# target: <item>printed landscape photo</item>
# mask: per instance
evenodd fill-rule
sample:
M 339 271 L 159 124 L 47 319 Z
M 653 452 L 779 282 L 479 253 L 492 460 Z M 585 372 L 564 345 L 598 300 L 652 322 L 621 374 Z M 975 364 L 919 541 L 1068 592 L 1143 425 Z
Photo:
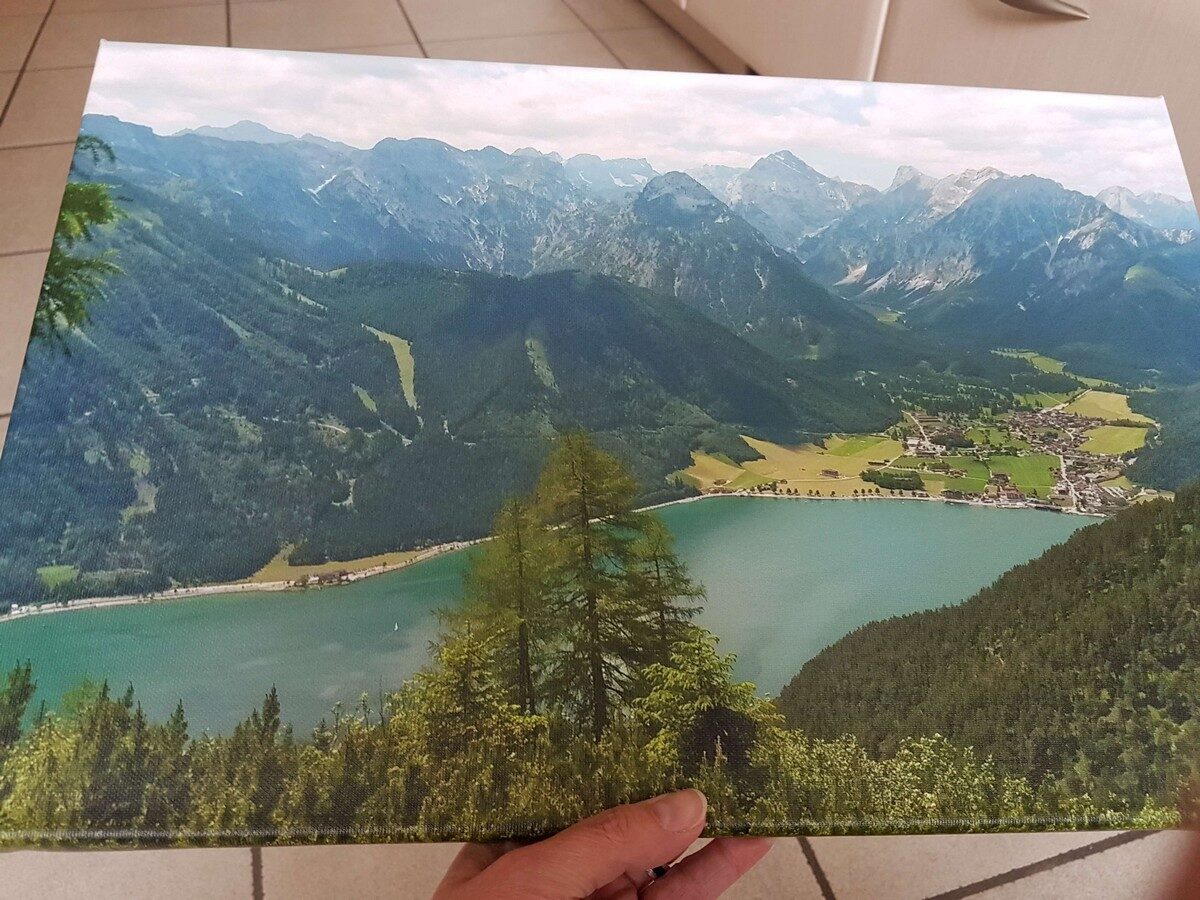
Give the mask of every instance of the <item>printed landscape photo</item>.
M 1165 827 L 1183 824 L 1200 757 L 1200 291 L 1200 224 L 1162 100 L 876 84 L 614 71 L 110 43 L 100 53 L 0 465 L 0 843 L 175 844 L 537 838 L 604 807 L 691 784 L 709 796 L 709 833 L 812 834 Z

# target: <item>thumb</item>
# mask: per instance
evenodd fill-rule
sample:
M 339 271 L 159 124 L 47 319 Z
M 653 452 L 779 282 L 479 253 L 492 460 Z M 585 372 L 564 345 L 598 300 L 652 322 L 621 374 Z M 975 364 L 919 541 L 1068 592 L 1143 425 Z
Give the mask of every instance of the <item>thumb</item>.
M 494 888 L 513 887 L 525 892 L 521 896 L 552 898 L 585 897 L 625 875 L 636 889 L 647 880 L 646 870 L 672 861 L 681 855 L 699 835 L 704 827 L 707 803 L 703 794 L 695 790 L 683 790 L 639 803 L 607 810 L 587 819 L 544 841 L 510 852 L 488 868 L 487 874 L 497 878 Z

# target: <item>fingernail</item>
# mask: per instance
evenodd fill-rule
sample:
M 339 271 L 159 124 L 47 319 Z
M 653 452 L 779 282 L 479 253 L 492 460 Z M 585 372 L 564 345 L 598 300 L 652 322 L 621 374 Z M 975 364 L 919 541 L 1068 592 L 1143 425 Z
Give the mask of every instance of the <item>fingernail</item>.
M 707 810 L 707 800 L 699 790 L 688 789 L 658 797 L 651 801 L 651 809 L 663 829 L 672 832 L 682 832 L 693 828 L 703 820 Z

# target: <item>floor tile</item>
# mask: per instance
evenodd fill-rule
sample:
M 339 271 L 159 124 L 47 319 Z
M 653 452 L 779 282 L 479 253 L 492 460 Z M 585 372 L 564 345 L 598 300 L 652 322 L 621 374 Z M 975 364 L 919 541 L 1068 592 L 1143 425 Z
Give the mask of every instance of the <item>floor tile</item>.
M 48 252 L 0 256 L 0 412 L 11 411 L 26 350 L 35 307 L 48 257 Z M 25 854 L 0 854 L 0 864 L 6 881 L 10 877 L 11 861 L 21 859 Z M 16 871 L 21 872 L 18 864 Z
M 600 35 L 603 41 L 627 67 L 642 69 L 699 72 L 715 72 L 716 68 L 672 30 L 664 26 L 657 27 L 606 31 Z
M 784 897 L 794 900 L 819 900 L 822 896 L 821 889 L 804 857 L 798 841 L 791 838 L 776 839 L 775 845 L 766 857 L 723 895 L 721 900 L 774 900 Z
M 53 900 L 84 897 L 119 897 L 123 900 L 148 900 L 166 897 L 176 900 L 207 898 L 251 899 L 252 889 L 250 869 L 250 851 L 246 849 L 180 849 L 174 850 L 68 851 L 24 851 L 6 854 L 0 860 L 4 873 L 6 896 L 37 897 L 41 900 Z
M 16 71 L 21 69 L 43 19 L 42 15 L 0 15 L 0 71 Z
M 581 20 L 560 0 L 493 0 L 484 4 L 474 0 L 402 0 L 422 43 L 476 38 L 558 33 L 587 30 Z
M 397 3 L 393 0 L 340 0 L 336 3 L 325 0 L 278 0 L 274 2 L 243 3 L 231 5 L 231 33 L 233 46 L 278 49 L 323 49 L 341 47 L 408 43 L 416 41 Z
M 4 210 L 0 217 L 0 253 L 47 250 L 51 244 L 62 194 L 74 148 L 72 143 L 40 147 L 0 150 L 0 197 L 4 197 Z
M 456 844 L 414 844 L 410 845 L 362 845 L 264 848 L 263 853 L 263 891 L 265 898 L 297 898 L 353 897 L 357 900 L 391 900 L 400 897 L 422 900 L 431 896 L 460 845 Z
M 76 13 L 52 12 L 30 58 L 29 69 L 43 69 L 90 65 L 94 62 L 100 39 L 208 45 L 224 45 L 226 41 L 226 16 L 224 3 L 208 5 L 116 10 Z
M 662 26 L 662 22 L 641 0 L 565 0 L 568 6 L 591 28 L 597 31 Z
M 428 42 L 425 47 L 429 57 L 450 59 L 620 68 L 622 63 L 589 31 L 563 34 L 473 39 L 460 41 Z
M 365 46 L 330 48 L 320 52 L 340 53 L 362 55 L 406 57 L 420 58 L 425 56 L 419 44 L 413 43 L 401 43 L 378 46 Z
M 211 5 L 215 0 L 55 0 L 54 14 L 88 12 L 162 8 L 169 7 Z
M 0 72 L 0 110 L 2 110 L 10 95 L 15 84 L 18 72 Z
M 1114 832 L 1066 832 L 1036 834 L 936 835 L 811 838 L 810 842 L 838 900 L 917 900 L 947 891 L 1111 837 Z
M 20 145 L 71 142 L 77 137 L 92 71 L 90 67 L 25 72 L 22 76 L 8 111 L 0 125 L 0 148 Z
M 1024 900 L 1031 897 L 1068 898 L 1075 900 L 1155 900 L 1170 896 L 1167 891 L 1172 885 L 1177 869 L 1195 837 L 1182 832 L 1163 832 L 1141 838 L 1080 860 L 1068 863 L 979 893 L 980 900 Z
M 45 13 L 50 7 L 51 0 L 3 0 L 0 4 L 0 17 L 19 15 L 40 15 Z

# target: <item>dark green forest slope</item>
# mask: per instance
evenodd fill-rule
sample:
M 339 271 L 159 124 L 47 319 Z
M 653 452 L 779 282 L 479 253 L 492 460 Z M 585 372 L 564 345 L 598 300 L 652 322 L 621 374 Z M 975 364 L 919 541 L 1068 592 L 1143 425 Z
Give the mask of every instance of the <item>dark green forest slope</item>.
M 688 307 L 611 278 L 562 272 L 524 278 L 447 271 L 402 263 L 365 264 L 330 276 L 270 257 L 245 235 L 127 181 L 114 184 L 127 216 L 102 242 L 122 266 L 85 328 L 65 338 L 70 354 L 36 345 L 30 354 L 0 470 L 5 502 L 0 510 L 0 576 L 6 602 L 123 592 L 246 577 L 290 543 L 298 560 L 339 559 L 480 536 L 506 493 L 529 488 L 551 440 L 562 428 L 585 426 L 630 461 L 646 502 L 678 496 L 686 489 L 668 480 L 698 446 L 724 449 L 742 428 L 790 441 L 829 431 L 881 428 L 895 419 L 888 399 L 849 379 L 835 379 L 781 363 Z M 409 340 L 415 364 L 415 409 L 408 402 L 392 348 L 364 325 Z M 45 566 L 74 567 L 78 576 L 49 590 L 37 573 Z
M 1107 522 L 1086 528 L 1033 562 L 1015 568 L 963 605 L 867 625 L 818 654 L 783 690 L 779 703 L 789 722 L 822 739 L 851 734 L 871 752 L 892 752 L 906 737 L 936 733 L 994 759 L 1003 772 L 1027 778 L 1042 791 L 1089 800 L 1106 807 L 1144 796 L 1167 797 L 1197 775 L 1200 751 L 1200 485 L 1181 490 L 1175 501 L 1161 500 L 1133 507 Z

